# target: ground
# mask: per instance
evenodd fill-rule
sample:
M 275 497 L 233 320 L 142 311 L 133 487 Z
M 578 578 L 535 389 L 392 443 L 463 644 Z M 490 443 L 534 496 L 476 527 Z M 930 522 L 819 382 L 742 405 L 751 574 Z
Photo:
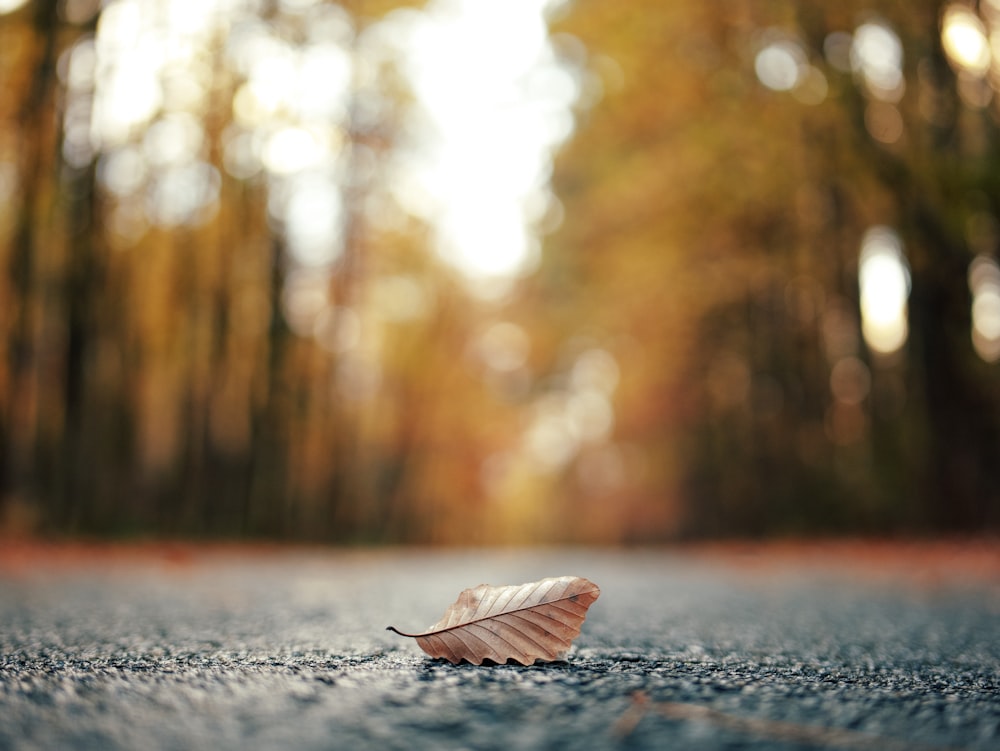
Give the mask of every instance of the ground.
M 652 551 L 560 550 L 441 551 L 212 548 L 182 545 L 105 548 L 0 543 L 0 749 L 499 749 L 893 749 L 1000 749 L 1000 545 L 979 543 L 734 545 Z M 428 659 L 413 641 L 384 630 L 388 624 L 416 632 L 437 621 L 461 589 L 481 583 L 511 584 L 564 574 L 584 576 L 603 588 L 566 662 L 528 667 L 451 665 Z

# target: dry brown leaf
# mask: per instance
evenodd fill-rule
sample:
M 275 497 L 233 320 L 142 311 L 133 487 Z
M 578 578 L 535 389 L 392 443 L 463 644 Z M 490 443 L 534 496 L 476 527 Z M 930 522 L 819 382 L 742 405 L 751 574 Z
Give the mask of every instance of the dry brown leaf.
M 419 634 L 404 633 L 392 626 L 387 627 L 399 635 L 415 638 L 419 646 L 432 657 L 446 659 L 456 664 L 464 660 L 479 666 L 487 660 L 500 664 L 513 660 L 523 665 L 533 664 L 536 660 L 549 661 L 562 659 L 579 633 L 589 607 L 600 596 L 600 589 L 586 578 L 563 576 L 517 585 L 493 586 L 484 584 L 463 591 L 456 602 L 449 607 L 440 621 Z

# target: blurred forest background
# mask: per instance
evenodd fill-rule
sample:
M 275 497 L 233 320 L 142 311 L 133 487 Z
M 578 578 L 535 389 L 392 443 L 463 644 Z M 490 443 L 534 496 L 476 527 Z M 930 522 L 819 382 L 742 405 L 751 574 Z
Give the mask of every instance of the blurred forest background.
M 0 0 L 0 534 L 289 539 L 365 543 L 640 543 L 701 537 L 982 532 L 1000 529 L 1000 1 L 641 0 L 624 7 L 595 0 L 347 0 Z

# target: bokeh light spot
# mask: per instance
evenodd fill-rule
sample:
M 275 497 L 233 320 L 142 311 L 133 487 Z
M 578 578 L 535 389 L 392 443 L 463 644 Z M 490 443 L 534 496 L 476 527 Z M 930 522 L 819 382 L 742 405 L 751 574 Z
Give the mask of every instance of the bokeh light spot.
M 282 216 L 290 254 L 297 263 L 306 266 L 321 266 L 333 263 L 340 256 L 342 249 L 342 233 L 343 211 L 341 191 L 338 184 L 327 176 L 316 174 L 305 174 L 290 182 Z
M 197 157 L 203 145 L 204 135 L 200 122 L 189 113 L 175 113 L 158 120 L 148 128 L 143 140 L 143 150 L 146 160 L 155 167 L 162 167 L 183 164 L 191 161 Z
M 185 165 L 172 166 L 157 173 L 147 197 L 147 213 L 154 223 L 167 227 L 198 224 L 207 219 L 211 209 L 217 204 L 221 181 L 218 171 L 212 165 L 202 162 L 193 162 Z
M 11 13 L 26 4 L 27 0 L 0 0 L 0 14 Z
M 525 446 L 530 457 L 541 471 L 556 471 L 571 461 L 579 446 L 578 440 L 572 426 L 566 418 L 565 404 L 563 398 L 553 394 L 536 405 L 536 413 L 525 437 Z
M 263 162 L 270 171 L 279 174 L 290 174 L 320 165 L 325 155 L 325 151 L 316 133 L 299 127 L 286 127 L 274 132 L 267 141 L 263 151 Z
M 755 63 L 755 71 L 761 83 L 773 90 L 780 91 L 789 91 L 796 87 L 806 65 L 805 55 L 797 44 L 788 40 L 779 40 L 769 44 L 756 54 Z
M 504 282 L 533 271 L 539 256 L 537 194 L 548 185 L 553 150 L 569 136 L 574 125 L 570 109 L 582 92 L 580 77 L 573 74 L 548 37 L 545 22 L 548 0 L 514 3 L 498 0 L 435 0 L 421 14 L 399 13 L 385 30 L 403 55 L 403 67 L 417 98 L 418 110 L 411 123 L 422 146 L 401 154 L 397 163 L 399 174 L 392 184 L 398 201 L 408 211 L 430 222 L 436 231 L 438 253 L 464 276 L 473 292 L 487 298 L 505 293 Z
M 91 36 L 85 36 L 74 44 L 69 50 L 60 57 L 58 72 L 63 83 L 72 91 L 87 91 L 93 88 L 96 79 L 97 57 L 96 44 Z
M 992 57 L 986 29 L 979 17 L 968 8 L 961 5 L 951 5 L 945 11 L 942 21 L 942 45 L 950 61 L 957 67 L 978 76 L 985 75 L 989 69 Z
M 829 85 L 823 72 L 814 66 L 808 65 L 804 69 L 797 85 L 792 92 L 793 96 L 803 104 L 814 106 L 822 103 L 827 97 L 829 90 Z
M 863 239 L 859 262 L 860 303 L 862 318 L 862 332 L 870 348 L 878 353 L 890 354 L 901 348 L 908 336 L 907 302 L 910 289 L 910 280 L 908 267 L 902 252 L 902 245 L 896 233 L 887 227 L 878 226 L 869 230 Z
M 480 356 L 489 368 L 499 371 L 512 371 L 525 366 L 530 350 L 530 340 L 523 328 L 510 322 L 499 322 L 489 327 L 479 339 L 478 348 Z
M 619 365 L 613 355 L 605 350 L 597 348 L 593 348 L 585 351 L 576 359 L 570 374 L 570 385 L 577 389 L 595 389 L 605 394 L 612 394 L 617 386 L 620 375 Z
M 898 36 L 887 24 L 873 21 L 861 25 L 856 29 L 851 50 L 851 65 L 855 72 L 859 74 L 872 94 L 883 101 L 896 102 L 900 100 L 905 90 L 905 82 L 902 71 L 903 57 L 903 46 Z
M 1000 360 L 1000 266 L 993 257 L 980 253 L 970 265 L 968 275 L 970 289 L 972 293 L 972 340 L 975 351 L 986 362 L 995 362 Z
M 878 101 L 872 101 L 865 107 L 864 120 L 866 129 L 873 139 L 887 145 L 893 144 L 900 140 L 904 132 L 904 121 L 897 107 L 890 103 Z
M 225 169 L 229 174 L 238 179 L 248 179 L 259 173 L 261 169 L 259 137 L 256 133 L 236 130 L 235 132 L 226 132 L 223 137 L 223 164 Z
M 588 442 L 602 441 L 608 437 L 614 425 L 614 412 L 610 402 L 605 394 L 596 389 L 585 389 L 572 394 L 567 401 L 567 415 L 571 429 L 576 437 L 581 441 Z
M 100 183 L 108 192 L 120 197 L 131 195 L 141 188 L 147 178 L 147 170 L 145 158 L 139 149 L 133 146 L 129 146 L 108 152 L 99 160 L 97 176 Z
M 293 106 L 302 118 L 309 119 L 341 121 L 346 117 L 351 86 L 352 64 L 347 52 L 338 45 L 330 44 L 317 44 L 304 49 L 298 65 Z

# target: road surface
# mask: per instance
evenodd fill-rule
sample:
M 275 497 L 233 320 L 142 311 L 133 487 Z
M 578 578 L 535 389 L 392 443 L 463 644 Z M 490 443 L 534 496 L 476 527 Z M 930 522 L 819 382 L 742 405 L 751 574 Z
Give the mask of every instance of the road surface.
M 1000 581 L 994 548 L 986 552 L 993 568 L 953 566 L 947 556 L 872 554 L 855 557 L 850 548 L 819 556 L 810 547 L 787 553 L 761 550 L 615 551 L 363 551 L 208 549 L 183 547 L 103 552 L 35 549 L 0 557 L 0 750 L 57 749 L 508 749 L 1000 749 Z M 564 574 L 584 576 L 603 588 L 567 661 L 549 665 L 476 667 L 435 662 L 385 626 L 418 632 L 436 621 L 461 589 L 481 583 L 511 584 Z

